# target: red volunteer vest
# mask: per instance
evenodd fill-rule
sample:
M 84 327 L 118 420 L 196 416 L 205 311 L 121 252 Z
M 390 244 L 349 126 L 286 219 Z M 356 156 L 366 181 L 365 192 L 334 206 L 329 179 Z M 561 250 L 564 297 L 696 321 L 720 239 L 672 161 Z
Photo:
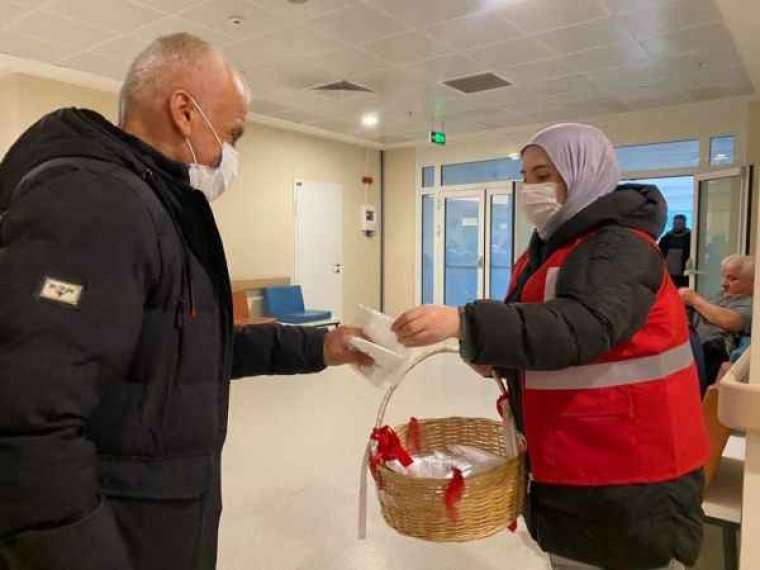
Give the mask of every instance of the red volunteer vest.
M 708 441 L 701 408 L 698 379 L 689 340 L 686 313 L 675 286 L 663 271 L 663 281 L 645 324 L 634 336 L 588 364 L 554 371 L 526 371 L 523 375 L 523 403 L 525 430 L 533 476 L 536 481 L 555 484 L 596 486 L 659 482 L 677 478 L 704 465 L 708 454 Z M 558 274 L 571 253 L 594 234 L 588 234 L 572 241 L 554 253 L 525 283 L 520 301 L 526 303 L 541 303 L 554 299 Z M 528 262 L 527 253 L 516 263 L 510 290 L 514 289 Z M 642 232 L 633 232 L 655 248 L 654 240 Z

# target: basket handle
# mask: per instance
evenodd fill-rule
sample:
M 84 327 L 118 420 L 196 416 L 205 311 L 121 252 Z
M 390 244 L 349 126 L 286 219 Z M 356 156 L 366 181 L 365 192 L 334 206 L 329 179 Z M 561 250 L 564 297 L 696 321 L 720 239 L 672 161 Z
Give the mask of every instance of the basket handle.
M 381 428 L 385 422 L 385 416 L 392 397 L 397 389 L 410 372 L 423 362 L 434 356 L 441 354 L 459 354 L 459 350 L 448 343 L 442 343 L 433 346 L 420 354 L 406 365 L 403 369 L 398 372 L 399 377 L 398 382 L 393 383 L 386 392 L 381 402 L 378 412 L 375 425 L 376 428 Z M 508 392 L 503 380 L 494 370 L 492 377 L 497 384 L 502 394 L 506 395 Z

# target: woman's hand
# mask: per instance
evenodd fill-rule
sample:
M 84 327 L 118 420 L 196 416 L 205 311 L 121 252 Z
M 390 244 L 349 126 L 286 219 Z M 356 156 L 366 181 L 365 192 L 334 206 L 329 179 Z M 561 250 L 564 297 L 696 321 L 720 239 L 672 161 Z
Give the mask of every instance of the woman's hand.
M 433 305 L 423 305 L 403 313 L 395 322 L 392 327 L 399 340 L 404 346 L 411 347 L 429 346 L 450 338 L 459 338 L 460 330 L 460 317 L 458 308 Z

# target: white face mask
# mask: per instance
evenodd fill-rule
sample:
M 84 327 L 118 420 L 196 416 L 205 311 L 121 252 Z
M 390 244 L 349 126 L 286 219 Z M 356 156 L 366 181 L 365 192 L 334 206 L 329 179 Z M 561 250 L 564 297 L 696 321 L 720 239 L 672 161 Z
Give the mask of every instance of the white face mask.
M 227 141 L 223 143 L 204 112 L 195 100 L 191 99 L 219 143 L 222 151 L 219 165 L 215 167 L 199 164 L 195 153 L 189 139 L 185 139 L 193 158 L 193 163 L 188 166 L 190 182 L 191 186 L 203 192 L 210 203 L 222 195 L 229 187 L 237 176 L 239 169 L 239 154 Z
M 518 203 L 524 212 L 529 221 L 535 225 L 540 235 L 546 225 L 557 212 L 562 208 L 562 203 L 558 200 L 559 190 L 557 183 L 552 182 L 546 183 L 530 184 L 524 183 L 517 194 Z

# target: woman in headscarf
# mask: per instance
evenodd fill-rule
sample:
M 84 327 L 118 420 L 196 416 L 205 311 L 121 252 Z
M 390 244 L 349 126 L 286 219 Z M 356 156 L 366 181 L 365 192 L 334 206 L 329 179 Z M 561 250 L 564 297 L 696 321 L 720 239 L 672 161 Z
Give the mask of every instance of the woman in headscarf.
M 533 537 L 550 556 L 554 568 L 600 568 L 619 570 L 674 568 L 695 562 L 701 546 L 703 471 L 708 445 L 700 406 L 698 381 L 688 340 L 686 314 L 655 242 L 666 221 L 666 204 L 656 187 L 621 183 L 613 145 L 599 129 L 581 124 L 558 124 L 540 131 L 522 151 L 524 182 L 516 199 L 536 228 L 527 252 L 517 261 L 505 303 L 477 301 L 458 308 L 422 306 L 400 315 L 393 328 L 406 346 L 421 346 L 459 337 L 462 358 L 486 376 L 494 369 L 509 380 L 511 407 L 527 440 L 530 474 L 526 520 Z

